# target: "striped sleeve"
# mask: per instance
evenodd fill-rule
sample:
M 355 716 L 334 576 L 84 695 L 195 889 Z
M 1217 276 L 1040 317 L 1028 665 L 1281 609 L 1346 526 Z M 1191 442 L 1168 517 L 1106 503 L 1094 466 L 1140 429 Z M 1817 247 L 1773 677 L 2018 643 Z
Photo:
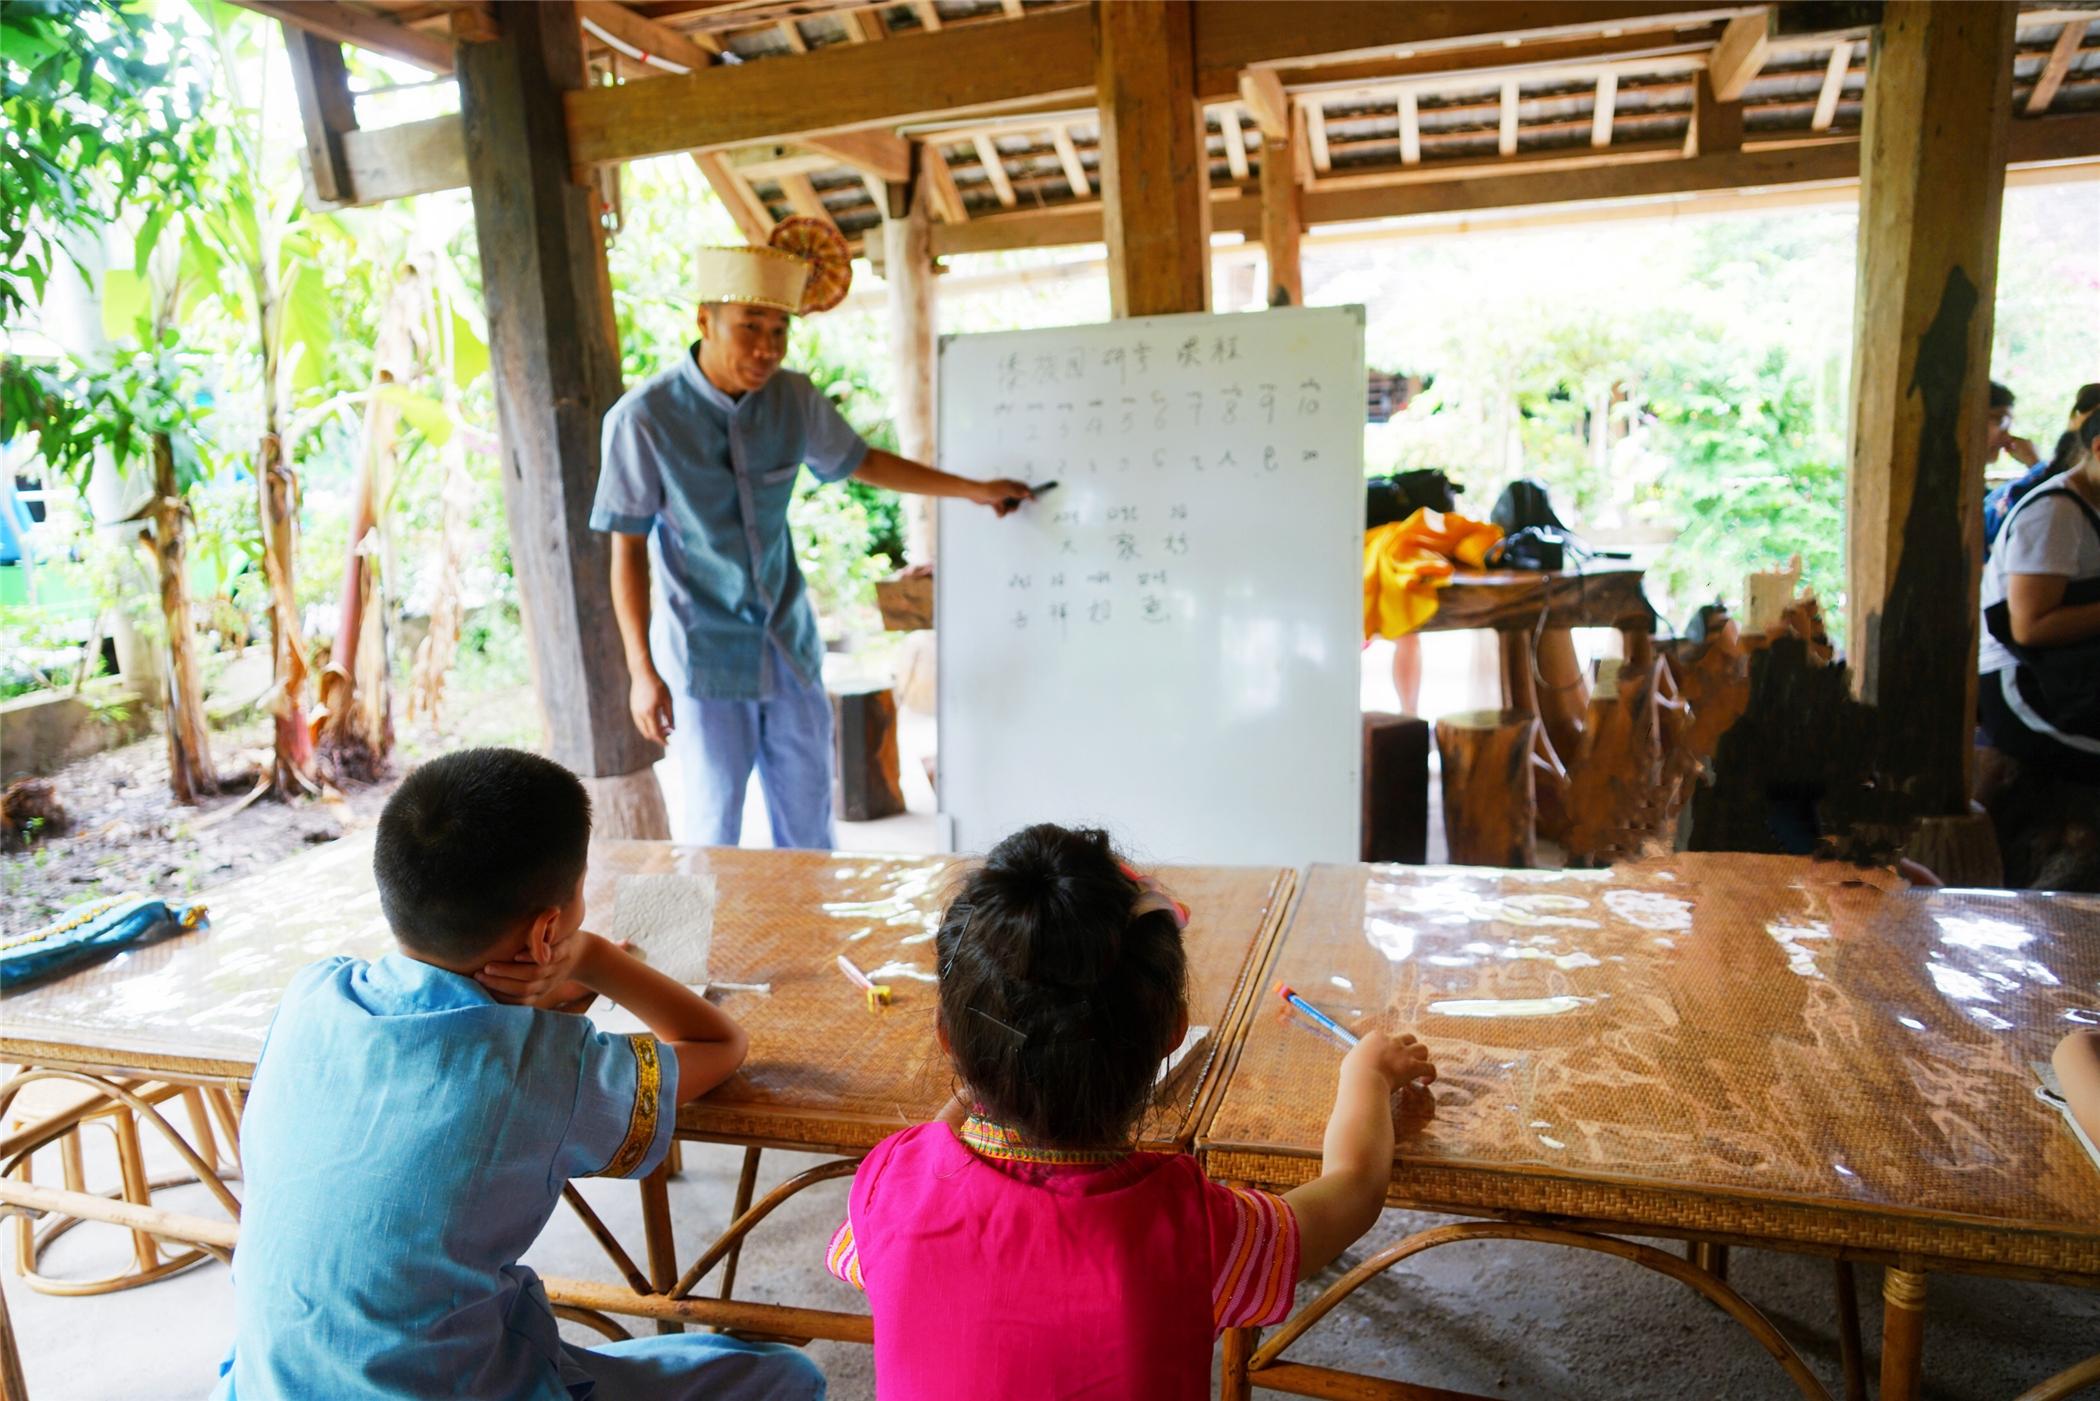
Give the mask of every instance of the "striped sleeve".
M 1205 1183 L 1215 1275 L 1212 1289 L 1214 1324 L 1218 1329 L 1281 1323 L 1291 1311 L 1299 1267 L 1300 1250 L 1298 1221 L 1286 1203 L 1271 1193 Z
M 865 1292 L 865 1286 L 850 1217 L 841 1224 L 831 1240 L 827 1251 L 826 1266 L 831 1275 Z

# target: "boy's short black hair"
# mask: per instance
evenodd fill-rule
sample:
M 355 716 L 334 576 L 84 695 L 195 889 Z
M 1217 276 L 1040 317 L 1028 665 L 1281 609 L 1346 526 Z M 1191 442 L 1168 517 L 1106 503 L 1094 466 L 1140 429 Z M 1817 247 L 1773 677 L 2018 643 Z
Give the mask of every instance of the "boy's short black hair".
M 585 868 L 591 827 L 590 798 L 575 774 L 549 759 L 518 749 L 488 747 L 462 750 L 429 761 L 413 771 L 388 800 L 379 821 L 372 864 L 382 906 L 396 940 L 410 950 L 458 961 L 486 951 L 530 914 L 568 902 Z
M 2013 408 L 2017 397 L 2008 387 L 1995 381 L 1989 381 L 1988 407 L 1993 411 Z
M 947 908 L 936 941 L 939 975 L 939 1014 L 957 1071 L 985 1112 L 1035 1144 L 1067 1148 L 1101 1148 L 1125 1144 L 1150 1101 L 1160 1061 L 1172 1049 L 1177 1020 L 1185 1006 L 1186 958 L 1176 917 L 1161 908 L 1133 915 L 1140 891 L 1102 831 L 1038 824 L 1006 837 L 965 881 Z

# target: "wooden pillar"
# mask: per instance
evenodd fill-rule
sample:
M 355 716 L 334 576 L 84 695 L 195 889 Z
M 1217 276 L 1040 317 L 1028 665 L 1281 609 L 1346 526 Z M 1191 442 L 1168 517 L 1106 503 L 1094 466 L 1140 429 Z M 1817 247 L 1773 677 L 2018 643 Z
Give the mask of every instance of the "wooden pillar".
M 1964 812 L 1974 709 L 1986 400 L 2009 113 L 2015 17 L 2013 9 L 1987 0 L 1891 0 L 1872 38 L 1861 149 L 1862 185 L 1853 368 L 1848 515 L 1850 649 L 1862 698 L 1879 709 L 1880 772 L 1925 814 Z
M 933 189 L 923 163 L 937 157 L 915 142 L 912 157 L 913 178 L 908 185 L 890 187 L 883 233 L 884 275 L 889 287 L 889 327 L 895 378 L 894 402 L 899 454 L 911 460 L 932 464 L 937 456 L 935 271 L 931 237 Z M 906 552 L 912 564 L 933 563 L 937 549 L 936 518 L 931 497 L 906 497 Z
M 1303 303 L 1300 251 L 1303 226 L 1302 191 L 1297 179 L 1299 131 L 1296 123 L 1287 123 L 1283 139 L 1264 137 L 1260 177 L 1262 208 L 1261 231 L 1268 269 L 1267 304 L 1273 307 L 1297 306 Z
M 1117 318 L 1209 310 L 1209 158 L 1202 111 L 1195 98 L 1190 0 L 1095 0 L 1096 75 L 1101 127 L 1100 173 L 1112 314 Z
M 584 81 L 574 0 L 494 0 L 499 39 L 460 46 L 458 71 L 469 180 L 473 198 L 502 445 L 502 472 L 515 575 L 525 616 L 549 755 L 584 777 L 598 807 L 597 831 L 607 836 L 668 837 L 667 817 L 651 768 L 661 751 L 637 732 L 627 711 L 628 675 L 611 605 L 608 538 L 587 528 L 599 468 L 601 417 L 623 390 L 602 240 L 590 186 L 573 183 L 561 94 Z

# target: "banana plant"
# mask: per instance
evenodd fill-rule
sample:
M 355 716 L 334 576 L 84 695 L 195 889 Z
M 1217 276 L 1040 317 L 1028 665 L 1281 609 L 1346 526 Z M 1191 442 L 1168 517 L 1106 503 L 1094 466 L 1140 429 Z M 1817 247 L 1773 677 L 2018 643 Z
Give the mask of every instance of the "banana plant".
M 210 29 L 218 62 L 219 140 L 210 169 L 208 198 L 169 212 L 162 226 L 141 229 L 141 244 L 173 234 L 224 313 L 242 327 L 253 354 L 259 433 L 250 468 L 256 489 L 272 646 L 273 682 L 265 700 L 275 723 L 269 786 L 281 798 L 319 792 L 313 730 L 307 713 L 308 663 L 294 587 L 299 480 L 284 434 L 288 417 L 324 389 L 334 318 L 317 255 L 324 240 L 347 237 L 333 218 L 306 210 L 286 160 L 272 161 L 272 132 L 264 116 L 266 91 L 250 82 L 267 85 L 269 46 L 278 41 L 278 29 L 218 0 L 199 0 L 196 8 Z

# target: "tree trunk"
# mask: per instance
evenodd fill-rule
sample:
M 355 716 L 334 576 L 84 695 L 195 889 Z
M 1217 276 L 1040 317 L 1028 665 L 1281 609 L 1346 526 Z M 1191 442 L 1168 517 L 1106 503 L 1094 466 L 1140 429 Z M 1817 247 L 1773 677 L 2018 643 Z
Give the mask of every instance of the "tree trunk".
M 283 460 L 272 412 L 259 446 L 256 475 L 265 572 L 269 589 L 273 656 L 273 686 L 270 694 L 275 734 L 271 784 L 273 795 L 282 798 L 317 791 L 313 740 L 304 704 L 307 669 L 293 579 L 297 486 L 295 475 Z
M 439 570 L 431 602 L 426 635 L 417 647 L 410 675 L 407 714 L 411 724 L 424 717 L 434 729 L 440 724 L 445 683 L 457 653 L 462 627 L 462 578 L 464 561 L 470 547 L 469 502 L 463 434 L 456 432 L 445 459 Z
M 199 794 L 215 794 L 219 788 L 202 701 L 203 696 L 187 582 L 184 507 L 178 491 L 170 437 L 164 432 L 150 436 L 155 489 L 151 512 L 154 528 L 149 544 L 156 563 L 167 650 L 168 702 L 166 720 L 171 791 L 178 804 L 194 805 Z
M 415 370 L 412 325 L 426 298 L 423 278 L 414 263 L 403 263 L 388 299 L 377 337 L 373 391 L 366 408 L 364 446 L 352 495 L 352 524 L 344 574 L 339 623 L 328 665 L 319 678 L 317 716 L 321 751 L 338 775 L 369 781 L 382 772 L 393 741 L 388 673 L 385 528 L 377 506 L 385 497 L 396 468 L 400 407 L 381 392 L 388 386 L 413 380 Z

